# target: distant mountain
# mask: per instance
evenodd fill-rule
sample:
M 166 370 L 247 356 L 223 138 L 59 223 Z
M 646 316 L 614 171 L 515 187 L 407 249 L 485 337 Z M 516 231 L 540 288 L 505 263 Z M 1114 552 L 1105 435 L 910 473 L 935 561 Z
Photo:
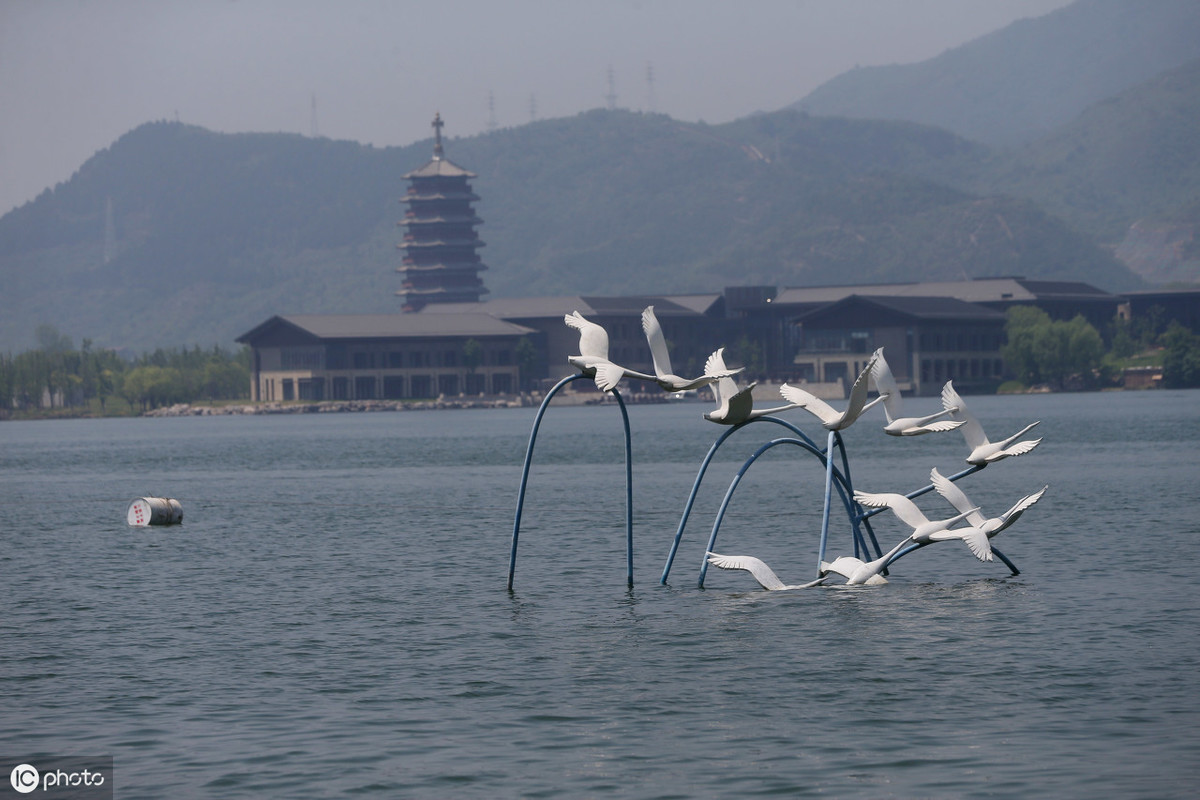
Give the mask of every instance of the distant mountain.
M 1022 20 L 918 64 L 858 68 L 833 78 L 794 106 L 813 114 L 911 121 L 942 127 L 970 139 L 994 145 L 1008 146 L 1030 141 L 1070 121 L 1086 107 L 1200 56 L 1200 3 L 1195 0 L 1082 0 L 1039 18 Z
M 1031 198 L 1044 208 L 1105 242 L 1120 242 L 1133 222 L 1146 218 L 1171 217 L 1200 198 L 1200 57 L 1088 108 L 1074 120 L 1029 145 L 980 162 L 977 174 L 963 185 L 975 191 L 999 192 Z
M 989 150 L 943 131 L 908 123 L 819 118 L 788 110 L 719 126 L 681 123 L 661 115 L 597 111 L 446 143 L 447 157 L 476 173 L 486 284 L 495 296 L 713 291 L 749 283 L 792 285 L 943 279 L 1005 274 L 1085 280 L 1112 291 L 1136 285 L 1138 280 L 1106 251 L 1027 200 L 951 188 L 932 178 L 991 158 Z M 226 343 L 274 313 L 396 311 L 404 174 L 429 160 L 430 143 L 384 149 L 286 134 L 217 134 L 191 126 L 161 122 L 141 126 L 86 162 L 74 177 L 0 219 L 0 350 L 28 347 L 38 324 L 51 323 L 76 340 L 90 336 L 98 346 L 133 347 Z

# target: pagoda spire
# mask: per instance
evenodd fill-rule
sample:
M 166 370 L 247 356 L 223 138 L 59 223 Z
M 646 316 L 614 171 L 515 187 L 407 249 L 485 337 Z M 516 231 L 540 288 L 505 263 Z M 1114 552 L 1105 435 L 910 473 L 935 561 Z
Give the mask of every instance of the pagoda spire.
M 432 123 L 435 133 L 435 141 L 433 159 L 440 160 L 444 157 L 444 152 L 441 135 L 441 128 L 445 125 L 440 116 L 440 112 L 435 112 L 435 116 Z

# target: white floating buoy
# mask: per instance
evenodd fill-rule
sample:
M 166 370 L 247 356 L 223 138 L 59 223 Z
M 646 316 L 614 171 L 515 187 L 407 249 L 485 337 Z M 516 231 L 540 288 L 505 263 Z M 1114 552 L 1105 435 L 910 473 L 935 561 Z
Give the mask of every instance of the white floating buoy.
M 180 524 L 183 517 L 183 511 L 180 503 L 175 499 L 156 497 L 142 497 L 134 500 L 130 505 L 127 512 L 127 521 L 129 525 L 141 527 Z

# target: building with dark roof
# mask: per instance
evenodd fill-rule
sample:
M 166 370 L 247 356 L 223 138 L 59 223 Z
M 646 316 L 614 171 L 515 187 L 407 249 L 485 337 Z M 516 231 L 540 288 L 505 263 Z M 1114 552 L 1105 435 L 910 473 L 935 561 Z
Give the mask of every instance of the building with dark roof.
M 482 313 L 445 315 L 294 315 L 273 317 L 235 340 L 252 348 L 252 401 L 396 399 L 488 394 L 513 394 L 520 389 L 522 339 L 528 339 L 535 352 L 544 351 L 538 332 Z M 526 366 L 541 373 L 546 365 L 532 362 Z
M 792 332 L 793 372 L 796 378 L 816 382 L 852 382 L 875 350 L 881 347 L 900 389 L 915 395 L 937 395 L 945 381 L 953 379 L 959 391 L 993 391 L 1003 379 L 1005 368 L 999 349 L 1003 346 L 1006 317 L 1002 312 L 948 297 L 901 296 L 897 297 L 851 295 L 797 318 Z
M 542 334 L 549 380 L 556 380 L 575 371 L 566 360 L 579 352 L 579 333 L 563 324 L 564 316 L 575 311 L 605 328 L 609 338 L 609 356 L 613 361 L 636 371 L 653 373 L 653 363 L 641 323 L 642 310 L 652 305 L 670 347 L 673 368 L 679 374 L 700 374 L 707 358 L 717 348 L 731 343 L 735 331 L 725 316 L 723 295 L 715 293 L 698 295 L 632 296 L 570 296 L 531 298 L 503 298 L 472 304 L 429 305 L 423 309 L 423 315 L 482 313 L 538 331 Z
M 1122 310 L 1122 316 L 1128 319 L 1143 320 L 1156 333 L 1162 333 L 1173 320 L 1195 332 L 1200 331 L 1200 289 L 1192 288 L 1177 288 L 1127 292 L 1125 295 L 1126 305 Z
M 476 250 L 484 246 L 474 227 L 483 222 L 474 212 L 472 203 L 481 199 L 470 190 L 469 179 L 477 176 L 445 159 L 441 136 L 442 121 L 439 114 L 434 118 L 435 141 L 433 157 L 426 165 L 405 175 L 410 184 L 403 201 L 409 206 L 403 221 L 405 228 L 402 245 L 405 255 L 399 268 L 403 281 L 402 289 L 396 293 L 403 299 L 404 311 L 416 311 L 430 303 L 477 302 L 487 291 L 478 273 L 486 269 Z
M 253 348 L 254 399 L 318 399 L 411 398 L 463 394 L 502 394 L 556 380 L 574 372 L 566 358 L 578 352 L 579 334 L 565 325 L 562 318 L 575 310 L 607 329 L 611 359 L 633 370 L 652 373 L 652 362 L 641 324 L 642 309 L 653 304 L 669 344 L 675 372 L 686 375 L 700 374 L 710 352 L 724 346 L 729 365 L 748 367 L 741 380 L 761 378 L 847 385 L 876 348 L 883 347 L 898 383 L 906 393 L 935 396 L 950 378 L 961 391 L 992 391 L 1004 378 L 1005 307 L 1018 304 L 1034 305 L 1066 320 L 1081 312 L 1106 328 L 1122 299 L 1084 284 L 1008 279 L 792 289 L 769 287 L 731 287 L 723 293 L 649 296 L 571 296 L 429 303 L 418 313 L 387 315 L 303 315 L 274 317 L 237 339 Z M 482 362 L 468 366 L 468 341 L 482 345 Z M 518 347 L 536 348 L 536 358 L 523 360 L 524 371 L 518 368 Z

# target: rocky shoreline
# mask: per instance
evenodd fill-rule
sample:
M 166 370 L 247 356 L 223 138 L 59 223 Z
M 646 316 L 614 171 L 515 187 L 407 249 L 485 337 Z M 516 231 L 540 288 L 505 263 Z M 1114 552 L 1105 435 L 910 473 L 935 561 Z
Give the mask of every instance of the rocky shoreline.
M 153 409 L 142 413 L 142 417 L 172 417 L 328 413 L 342 413 L 468 409 L 519 408 L 539 406 L 544 395 L 536 393 L 502 397 L 445 398 L 423 401 L 367 400 L 302 402 L 268 402 L 237 404 L 218 406 L 179 404 Z M 571 405 L 587 405 L 616 402 L 612 397 L 587 394 L 564 393 L 555 397 L 554 404 Z M 639 394 L 623 395 L 625 402 L 632 404 L 669 402 L 663 394 Z

